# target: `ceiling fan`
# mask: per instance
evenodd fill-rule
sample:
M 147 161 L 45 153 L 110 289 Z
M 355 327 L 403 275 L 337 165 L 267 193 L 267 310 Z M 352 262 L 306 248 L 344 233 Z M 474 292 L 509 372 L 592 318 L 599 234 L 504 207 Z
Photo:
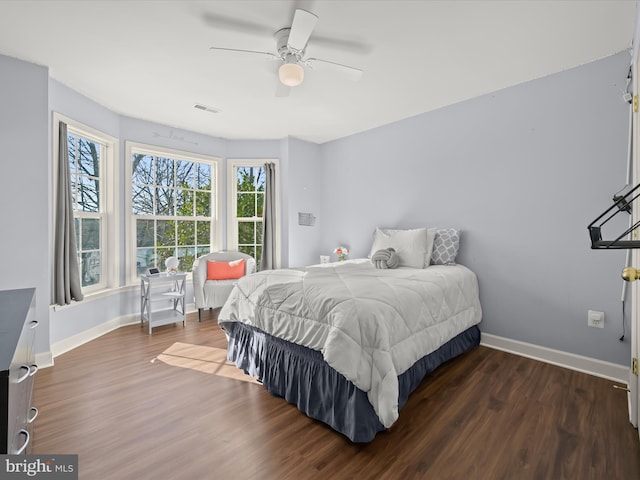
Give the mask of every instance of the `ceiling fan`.
M 275 32 L 274 37 L 276 41 L 276 53 L 219 47 L 210 47 L 211 50 L 227 51 L 262 55 L 268 58 L 282 62 L 278 70 L 278 74 L 281 85 L 276 93 L 277 96 L 286 96 L 289 92 L 289 87 L 294 87 L 300 85 L 304 79 L 305 68 L 319 70 L 323 69 L 336 71 L 352 81 L 358 81 L 364 73 L 361 69 L 325 60 L 314 58 L 304 58 L 306 48 L 312 33 L 318 20 L 318 16 L 305 10 L 296 8 L 291 27 L 281 29 Z

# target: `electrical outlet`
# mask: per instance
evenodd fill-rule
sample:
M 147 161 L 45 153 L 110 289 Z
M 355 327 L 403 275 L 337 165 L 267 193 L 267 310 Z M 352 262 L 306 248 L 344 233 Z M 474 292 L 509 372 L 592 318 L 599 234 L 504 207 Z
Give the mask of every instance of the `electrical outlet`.
M 604 328 L 604 312 L 589 310 L 588 313 L 588 326 L 593 327 Z

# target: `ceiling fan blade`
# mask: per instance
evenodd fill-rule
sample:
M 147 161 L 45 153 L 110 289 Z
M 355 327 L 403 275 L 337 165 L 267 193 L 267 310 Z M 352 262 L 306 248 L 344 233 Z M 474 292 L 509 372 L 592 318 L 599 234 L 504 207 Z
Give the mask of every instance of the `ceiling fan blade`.
M 360 69 L 333 62 L 328 61 L 315 58 L 310 58 L 304 61 L 305 65 L 314 70 L 321 71 L 333 71 L 342 75 L 355 82 L 361 79 L 364 72 Z
M 279 56 L 269 52 L 265 52 L 248 50 L 238 49 L 219 47 L 210 47 L 210 50 L 215 50 L 235 52 L 257 54 L 264 56 L 272 60 L 282 60 Z
M 325 36 L 313 35 L 313 46 L 321 46 L 348 51 L 361 54 L 367 54 L 371 52 L 372 48 L 370 44 L 356 40 L 331 38 Z
M 235 32 L 244 32 L 252 34 L 272 34 L 272 28 L 258 23 L 223 15 L 206 12 L 202 14 L 203 20 L 209 25 L 215 28 L 234 31 Z
M 303 51 L 306 46 L 310 36 L 318 20 L 318 17 L 312 13 L 298 8 L 295 12 L 293 22 L 290 31 L 288 41 L 288 47 L 293 50 L 299 52 Z

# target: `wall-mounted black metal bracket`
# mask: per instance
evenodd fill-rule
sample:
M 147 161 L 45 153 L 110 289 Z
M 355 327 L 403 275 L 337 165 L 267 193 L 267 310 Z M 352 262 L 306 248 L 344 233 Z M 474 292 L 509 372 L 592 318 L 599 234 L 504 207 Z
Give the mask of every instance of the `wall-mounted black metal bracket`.
M 602 240 L 601 227 L 609 221 L 619 213 L 624 211 L 630 214 L 632 204 L 640 195 L 640 183 L 623 196 L 613 196 L 613 205 L 606 210 L 599 216 L 588 226 L 591 242 L 591 249 L 640 249 L 640 240 L 629 240 L 625 238 L 640 226 L 640 221 L 635 223 L 616 238 L 612 240 Z

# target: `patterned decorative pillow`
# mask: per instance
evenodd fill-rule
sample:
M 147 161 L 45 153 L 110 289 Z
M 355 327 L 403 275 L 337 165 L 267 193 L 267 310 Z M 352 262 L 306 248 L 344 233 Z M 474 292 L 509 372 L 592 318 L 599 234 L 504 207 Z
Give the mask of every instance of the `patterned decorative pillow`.
M 436 231 L 431 258 L 431 264 L 436 265 L 454 265 L 459 248 L 460 236 L 460 230 L 456 228 L 448 228 L 446 229 L 437 229 Z

